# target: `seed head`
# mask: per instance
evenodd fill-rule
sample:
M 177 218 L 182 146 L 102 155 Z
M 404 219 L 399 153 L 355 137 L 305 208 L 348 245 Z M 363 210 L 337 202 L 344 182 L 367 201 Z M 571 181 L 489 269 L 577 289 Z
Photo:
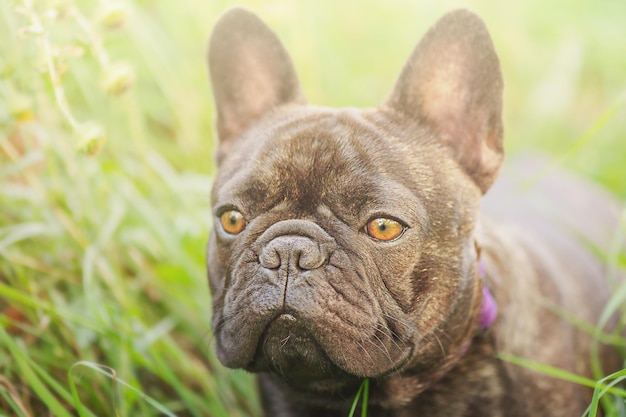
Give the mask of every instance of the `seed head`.
M 128 17 L 129 9 L 127 4 L 121 1 L 113 1 L 109 2 L 103 3 L 98 12 L 98 22 L 107 29 L 118 29 L 124 25 Z
M 100 152 L 106 141 L 106 138 L 104 130 L 101 125 L 94 122 L 87 122 L 79 126 L 78 126 L 75 133 L 77 137 L 77 150 L 84 153 L 89 156 L 93 156 Z
M 115 63 L 106 68 L 105 69 L 101 81 L 101 85 L 104 91 L 113 95 L 120 95 L 129 89 L 133 84 L 135 80 L 135 73 L 133 67 L 125 63 Z

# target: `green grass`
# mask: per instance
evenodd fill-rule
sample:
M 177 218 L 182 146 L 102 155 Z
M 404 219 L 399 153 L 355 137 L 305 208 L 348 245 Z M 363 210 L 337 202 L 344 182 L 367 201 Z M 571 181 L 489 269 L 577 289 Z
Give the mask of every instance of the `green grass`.
M 356 409 L 359 403 L 361 403 L 361 417 L 366 417 L 367 415 L 369 396 L 369 385 L 370 381 L 369 378 L 365 378 L 357 391 L 352 404 L 349 412 L 348 417 L 352 417 L 355 416 Z
M 214 357 L 210 329 L 210 302 L 204 267 L 204 247 L 210 224 L 209 192 L 213 170 L 213 111 L 204 60 L 206 41 L 216 17 L 232 3 L 228 1 L 152 0 L 121 1 L 118 10 L 106 10 L 95 0 L 43 0 L 31 1 L 0 1 L 0 322 L 0 415 L 98 415 L 259 416 L 259 405 L 251 378 L 244 373 L 225 370 Z M 507 148 L 511 154 L 537 148 L 557 156 L 560 163 L 603 184 L 626 200 L 626 55 L 624 51 L 626 3 L 621 1 L 496 2 L 492 1 L 390 2 L 249 0 L 239 2 L 258 12 L 280 35 L 292 54 L 306 94 L 314 104 L 373 107 L 385 97 L 419 36 L 444 12 L 460 5 L 477 11 L 487 21 L 502 61 L 506 82 L 505 111 Z

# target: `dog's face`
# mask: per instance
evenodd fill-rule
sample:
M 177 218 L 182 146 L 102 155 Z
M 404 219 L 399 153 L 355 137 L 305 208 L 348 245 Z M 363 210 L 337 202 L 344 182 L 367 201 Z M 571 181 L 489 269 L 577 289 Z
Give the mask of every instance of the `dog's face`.
M 278 374 L 296 386 L 313 387 L 350 383 L 361 377 L 379 377 L 403 371 L 420 372 L 425 379 L 437 377 L 457 360 L 474 333 L 479 301 L 475 271 L 476 253 L 472 235 L 481 195 L 494 181 L 502 159 L 501 97 L 502 85 L 499 64 L 487 31 L 478 17 L 466 11 L 453 12 L 440 20 L 421 41 L 404 69 L 390 97 L 379 109 L 368 110 L 319 108 L 306 104 L 287 53 L 273 33 L 253 15 L 237 8 L 225 14 L 214 29 L 209 52 L 209 63 L 218 116 L 219 170 L 211 196 L 215 221 L 208 248 L 208 264 L 214 311 L 213 324 L 218 356 L 226 366 Z

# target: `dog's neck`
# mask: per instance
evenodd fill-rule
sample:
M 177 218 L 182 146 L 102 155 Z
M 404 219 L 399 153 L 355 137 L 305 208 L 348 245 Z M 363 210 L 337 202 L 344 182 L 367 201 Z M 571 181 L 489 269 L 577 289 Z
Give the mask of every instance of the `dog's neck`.
M 483 333 L 487 331 L 496 320 L 498 308 L 497 303 L 490 290 L 486 282 L 486 274 L 484 264 L 482 260 L 478 258 L 477 263 L 477 269 L 482 287 L 482 295 L 481 308 L 478 321 L 479 328 Z M 472 345 L 473 340 L 472 338 L 463 350 L 462 355 L 465 355 Z
M 389 378 L 377 381 L 385 399 L 379 405 L 394 408 L 400 405 L 407 404 L 422 393 L 435 385 L 463 360 L 471 350 L 479 350 L 483 348 L 477 345 L 483 344 L 488 338 L 484 337 L 489 329 L 495 321 L 497 316 L 497 303 L 486 283 L 486 272 L 483 262 L 480 258 L 480 249 L 477 247 L 477 258 L 474 271 L 474 278 L 472 307 L 468 314 L 469 320 L 463 341 L 450 348 L 440 367 L 432 369 L 395 375 Z

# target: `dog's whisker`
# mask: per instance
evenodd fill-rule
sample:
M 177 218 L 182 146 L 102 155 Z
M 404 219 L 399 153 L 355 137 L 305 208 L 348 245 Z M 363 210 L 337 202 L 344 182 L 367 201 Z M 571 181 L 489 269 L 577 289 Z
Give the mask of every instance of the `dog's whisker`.
M 445 348 L 444 347 L 441 341 L 435 332 L 433 332 L 432 335 L 437 342 L 439 346 L 441 352 L 444 357 L 446 356 Z
M 372 336 L 380 343 L 375 343 L 375 342 L 368 338 L 369 339 L 365 339 L 376 348 L 385 354 L 390 363 L 394 362 L 392 357 L 386 345 L 385 344 L 375 332 Z

